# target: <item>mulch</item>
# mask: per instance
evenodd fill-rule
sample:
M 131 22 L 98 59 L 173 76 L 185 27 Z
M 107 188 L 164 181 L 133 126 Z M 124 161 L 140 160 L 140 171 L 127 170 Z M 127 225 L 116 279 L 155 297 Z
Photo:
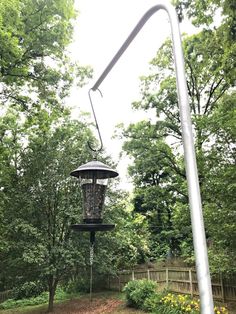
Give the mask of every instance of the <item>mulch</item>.
M 66 303 L 55 306 L 55 311 L 53 312 L 60 314 L 78 314 L 76 313 L 85 314 L 95 314 L 110 313 L 113 311 L 123 303 L 121 300 L 113 299 L 94 299 L 91 301 L 87 299 L 82 299 L 78 300 L 73 300 L 66 304 Z
M 124 301 L 119 300 L 111 298 L 107 299 L 103 298 L 95 298 L 91 301 L 82 297 L 82 298 L 78 299 L 74 299 L 69 301 L 64 302 L 60 304 L 55 304 L 54 307 L 54 312 L 52 313 L 59 314 L 101 314 L 105 313 L 107 314 L 112 312 L 120 306 L 124 304 Z M 45 311 L 39 312 L 38 311 L 35 313 L 40 314 L 45 314 Z

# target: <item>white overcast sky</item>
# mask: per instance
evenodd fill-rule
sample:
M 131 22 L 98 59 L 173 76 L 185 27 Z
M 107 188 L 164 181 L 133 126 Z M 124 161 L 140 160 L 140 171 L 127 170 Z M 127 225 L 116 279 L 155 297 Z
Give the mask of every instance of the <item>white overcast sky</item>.
M 101 85 L 100 88 L 103 94 L 103 98 L 100 97 L 98 92 L 93 93 L 94 107 L 106 151 L 118 164 L 117 168 L 121 178 L 123 188 L 130 189 L 129 179 L 126 175 L 126 170 L 128 159 L 119 157 L 122 145 L 121 141 L 112 138 L 117 124 L 122 123 L 126 125 L 141 119 L 149 118 L 151 114 L 141 113 L 136 113 L 131 110 L 131 102 L 139 99 L 139 77 L 144 74 L 148 73 L 149 62 L 155 55 L 160 46 L 167 37 L 170 36 L 170 27 L 166 12 L 161 10 L 152 16 Z M 80 11 L 75 24 L 74 41 L 70 48 L 74 58 L 82 65 L 90 65 L 94 71 L 94 76 L 90 83 L 81 89 L 74 89 L 68 101 L 73 107 L 78 108 L 84 111 L 91 112 L 88 95 L 88 91 L 94 84 L 105 68 L 137 23 L 147 10 L 157 3 L 155 0 L 75 0 L 76 8 Z M 181 31 L 193 33 L 193 28 L 190 23 L 186 23 L 181 26 Z M 74 115 L 79 115 L 76 109 Z

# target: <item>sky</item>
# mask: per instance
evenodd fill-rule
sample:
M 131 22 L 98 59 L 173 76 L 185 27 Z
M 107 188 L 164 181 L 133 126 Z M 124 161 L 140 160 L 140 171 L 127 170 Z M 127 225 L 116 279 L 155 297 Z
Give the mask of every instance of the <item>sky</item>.
M 92 97 L 97 118 L 106 153 L 112 156 L 113 160 L 118 163 L 117 168 L 120 175 L 121 183 L 121 188 L 128 190 L 132 189 L 131 179 L 127 175 L 127 165 L 131 162 L 126 156 L 120 157 L 120 153 L 122 149 L 122 141 L 112 137 L 118 124 L 123 123 L 126 127 L 131 123 L 136 122 L 142 119 L 152 119 L 152 113 L 133 111 L 131 107 L 132 102 L 140 99 L 140 82 L 139 77 L 148 73 L 149 63 L 167 37 L 170 36 L 170 26 L 166 12 L 162 10 L 158 10 L 148 21 L 109 74 L 99 88 L 104 96 L 101 98 L 98 92 L 93 92 Z M 88 95 L 88 91 L 96 81 L 112 58 L 138 22 L 148 9 L 157 4 L 157 1 L 151 0 L 75 0 L 76 8 L 79 12 L 77 20 L 75 22 L 74 39 L 70 49 L 73 58 L 82 65 L 88 65 L 92 67 L 94 72 L 93 78 L 87 85 L 82 88 L 74 88 L 67 102 L 76 109 L 72 112 L 75 118 L 79 117 L 79 110 L 91 112 Z M 180 26 L 181 32 L 193 33 L 194 29 L 191 24 L 186 22 Z

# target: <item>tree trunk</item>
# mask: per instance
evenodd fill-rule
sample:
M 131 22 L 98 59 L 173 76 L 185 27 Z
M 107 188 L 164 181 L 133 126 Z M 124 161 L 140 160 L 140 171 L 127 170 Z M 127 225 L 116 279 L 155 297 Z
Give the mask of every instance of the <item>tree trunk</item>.
M 55 293 L 57 284 L 54 278 L 52 277 L 54 276 L 50 276 L 48 283 L 49 285 L 49 298 L 48 309 L 48 313 L 52 313 L 53 312 L 54 300 Z

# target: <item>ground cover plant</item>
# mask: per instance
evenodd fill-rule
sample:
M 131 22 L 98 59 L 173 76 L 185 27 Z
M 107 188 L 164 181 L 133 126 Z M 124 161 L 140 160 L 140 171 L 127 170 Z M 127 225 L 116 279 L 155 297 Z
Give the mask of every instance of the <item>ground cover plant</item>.
M 48 302 L 49 297 L 49 293 L 47 292 L 43 292 L 39 295 L 34 297 L 18 299 L 9 299 L 4 302 L 0 304 L 0 309 L 11 309 L 23 307 L 28 306 L 32 306 L 36 305 L 45 304 Z M 55 301 L 65 300 L 71 297 L 72 295 L 65 292 L 63 289 L 59 288 L 58 288 L 55 295 Z
M 167 291 L 157 292 L 157 285 L 153 282 L 145 279 L 143 280 L 137 280 L 131 281 L 125 286 L 124 291 L 126 295 L 127 305 L 132 307 L 141 309 L 150 313 L 157 314 L 183 314 L 187 313 L 192 314 L 200 314 L 200 305 L 199 301 L 192 298 L 188 295 L 168 293 Z M 222 306 L 214 306 L 214 314 L 229 314 L 227 308 Z
M 191 296 L 185 295 L 179 295 L 171 293 L 168 293 L 167 295 L 160 299 L 160 301 L 157 308 L 152 311 L 153 313 L 174 314 L 181 314 L 185 313 L 196 314 L 200 314 L 200 307 L 199 300 L 195 300 L 190 297 Z M 216 306 L 215 308 L 214 306 L 214 313 L 217 314 L 229 314 L 228 310 L 224 307 L 220 307 Z

